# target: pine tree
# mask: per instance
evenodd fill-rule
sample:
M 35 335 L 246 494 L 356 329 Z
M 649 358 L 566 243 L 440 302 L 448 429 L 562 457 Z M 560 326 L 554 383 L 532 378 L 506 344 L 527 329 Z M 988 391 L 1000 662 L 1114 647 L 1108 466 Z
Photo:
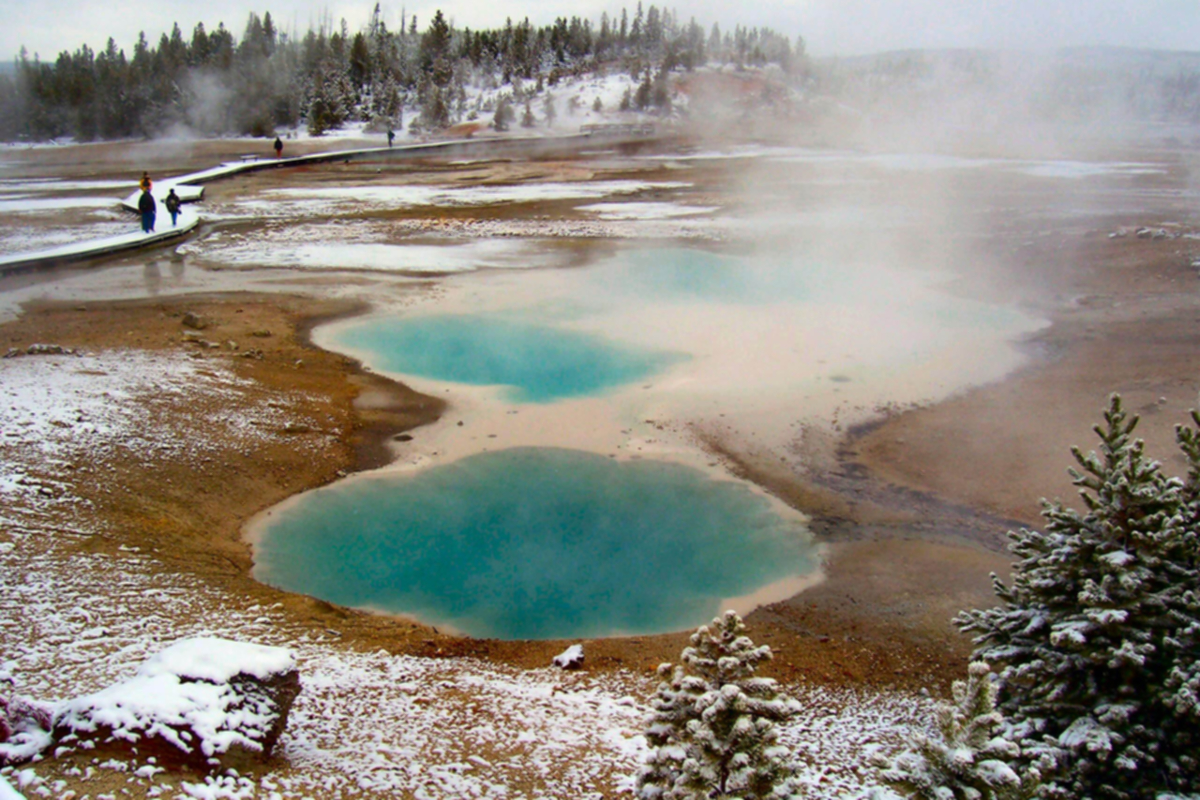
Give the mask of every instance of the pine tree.
M 1177 437 L 1191 468 L 1187 482 L 1162 476 L 1159 464 L 1145 457 L 1143 443 L 1131 437 L 1137 423 L 1114 394 L 1103 425 L 1094 428 L 1101 441 L 1099 454 L 1071 449 L 1082 471 L 1070 470 L 1087 509 L 1083 514 L 1054 503 L 1045 503 L 1046 532 L 1024 530 L 1008 534 L 1018 558 L 1011 588 L 992 576 L 1000 606 L 961 614 L 958 627 L 976 633 L 975 657 L 1000 667 L 1001 709 L 1010 717 L 1024 763 L 1038 756 L 1060 759 L 1063 768 L 1047 782 L 1046 794 L 1058 798 L 1110 798 L 1140 800 L 1165 792 L 1200 792 L 1197 673 L 1200 656 L 1200 548 L 1197 544 L 1197 524 L 1200 519 L 1200 433 L 1180 428 Z
M 883 771 L 883 780 L 907 798 L 926 800 L 1010 800 L 1029 796 L 1037 781 L 1036 772 L 1022 784 L 1022 780 L 1008 763 L 1020 754 L 1020 748 L 1002 736 L 1003 717 L 996 709 L 996 688 L 990 677 L 990 669 L 985 662 L 974 662 L 969 666 L 967 682 L 957 681 L 952 686 L 954 703 L 940 704 L 937 711 L 937 723 L 940 737 L 915 736 L 909 748 Z
M 652 703 L 654 711 L 646 736 L 652 751 L 637 781 L 638 797 L 668 800 L 699 800 L 703 798 L 740 798 L 758 800 L 788 797 L 793 790 L 792 770 L 785 748 L 778 746 L 776 724 L 790 719 L 798 710 L 796 702 L 779 693 L 775 680 L 752 677 L 759 664 L 771 658 L 770 647 L 757 647 L 745 634 L 745 626 L 736 612 L 728 611 L 691 635 L 691 646 L 682 651 L 680 668 L 664 664 L 658 670 L 664 678 Z
M 1184 610 L 1177 616 L 1181 620 L 1172 637 L 1165 638 L 1166 654 L 1171 662 L 1165 686 L 1164 703 L 1174 712 L 1181 727 L 1189 732 L 1200 729 L 1200 590 L 1197 586 L 1200 569 L 1200 412 L 1193 410 L 1190 414 L 1194 429 L 1180 425 L 1176 427 L 1176 439 L 1188 463 L 1188 473 L 1183 485 L 1182 496 L 1184 522 L 1182 529 L 1185 542 L 1180 543 L 1192 560 L 1188 563 L 1186 555 L 1170 565 L 1178 572 L 1176 578 L 1182 587 L 1181 599 Z M 1195 775 L 1200 769 L 1200 758 L 1193 754 L 1181 759 L 1180 766 Z M 1194 750 L 1200 748 L 1199 738 L 1192 734 L 1187 738 Z M 1193 781 L 1189 790 L 1195 791 L 1197 781 Z
M 493 119 L 492 126 L 497 131 L 507 131 L 515 117 L 515 113 L 512 109 L 511 102 L 507 95 L 500 98 Z
M 634 106 L 640 111 L 644 111 L 649 107 L 652 101 L 652 87 L 651 74 L 648 68 L 645 73 L 644 79 L 638 88 L 634 97 Z

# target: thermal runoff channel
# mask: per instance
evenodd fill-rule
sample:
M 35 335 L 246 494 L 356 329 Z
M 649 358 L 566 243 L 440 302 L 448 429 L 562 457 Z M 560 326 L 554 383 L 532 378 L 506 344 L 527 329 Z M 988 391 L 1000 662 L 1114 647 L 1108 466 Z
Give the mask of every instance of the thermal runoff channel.
M 621 462 L 587 452 L 550 448 L 519 448 L 473 456 L 412 474 L 366 477 L 321 489 L 276 512 L 258 547 L 256 577 L 281 588 L 309 593 L 340 604 L 408 615 L 477 637 L 541 639 L 671 631 L 696 625 L 716 614 L 723 599 L 748 595 L 763 586 L 815 570 L 819 559 L 808 532 L 798 517 L 784 518 L 767 499 L 741 483 L 715 480 L 695 469 L 656 460 Z

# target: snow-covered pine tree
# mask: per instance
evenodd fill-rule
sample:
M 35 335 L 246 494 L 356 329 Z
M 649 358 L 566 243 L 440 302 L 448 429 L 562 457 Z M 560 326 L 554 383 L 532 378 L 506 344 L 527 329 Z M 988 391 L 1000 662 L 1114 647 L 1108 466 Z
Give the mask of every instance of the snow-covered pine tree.
M 985 662 L 972 662 L 968 669 L 968 681 L 955 681 L 952 687 L 953 703 L 940 704 L 937 711 L 938 738 L 917 734 L 910 743 L 910 748 L 885 766 L 882 779 L 903 797 L 924 800 L 1011 800 L 1029 796 L 1037 781 L 1035 776 L 1023 781 L 1008 763 L 1021 753 L 1019 747 L 1002 736 L 1003 717 L 996 709 L 996 688 L 990 677 L 990 668 Z
M 1182 526 L 1180 547 L 1184 554 L 1169 565 L 1176 572 L 1182 609 L 1176 611 L 1179 623 L 1170 637 L 1164 637 L 1165 655 L 1171 662 L 1165 686 L 1164 702 L 1176 715 L 1172 738 L 1183 738 L 1181 745 L 1191 750 L 1180 755 L 1179 767 L 1194 776 L 1186 790 L 1196 792 L 1200 787 L 1200 749 L 1200 736 L 1195 735 L 1200 728 L 1200 467 L 1200 413 L 1193 409 L 1190 414 L 1193 427 L 1176 426 L 1176 439 L 1188 463 L 1188 473 L 1184 482 L 1182 496 L 1184 521 Z
M 504 95 L 499 99 L 493 119 L 492 126 L 496 131 L 507 131 L 515 117 L 515 113 L 511 106 L 511 102 L 508 96 Z
M 1101 441 L 1099 454 L 1071 449 L 1082 471 L 1070 470 L 1087 508 L 1083 515 L 1058 503 L 1045 503 L 1046 531 L 1010 532 L 1011 548 L 1018 556 L 1011 588 L 992 576 L 1000 606 L 960 614 L 959 628 L 976 634 L 976 658 L 1000 667 L 1000 708 L 1008 715 L 1024 764 L 1035 758 L 1058 759 L 1060 771 L 1048 776 L 1042 795 L 1069 800 L 1096 798 L 1146 800 L 1162 793 L 1200 792 L 1195 694 L 1189 694 L 1200 653 L 1200 549 L 1197 544 L 1200 449 L 1195 432 L 1179 431 L 1179 442 L 1192 467 L 1188 483 L 1162 475 L 1159 464 L 1145 457 L 1143 443 L 1131 437 L 1138 420 L 1130 417 L 1114 394 L 1102 425 L 1095 428 Z
M 659 671 L 664 677 L 653 702 L 654 713 L 646 735 L 652 752 L 637 782 L 637 796 L 649 800 L 699 800 L 703 798 L 758 800 L 789 797 L 793 789 L 793 770 L 786 748 L 778 746 L 776 724 L 787 720 L 799 710 L 795 701 L 781 694 L 774 679 L 753 677 L 758 664 L 771 658 L 770 647 L 756 646 L 745 634 L 745 625 L 735 612 L 728 611 L 691 635 L 691 646 L 682 651 L 680 668 L 662 664 Z
M 686 757 L 686 750 L 682 742 L 689 721 L 696 717 L 696 703 L 708 688 L 707 682 L 701 677 L 688 675 L 682 666 L 663 664 L 658 667 L 658 674 L 663 678 L 651 703 L 653 714 L 645 733 L 650 752 L 645 766 L 638 778 L 638 797 L 650 800 L 675 796 L 671 792 Z

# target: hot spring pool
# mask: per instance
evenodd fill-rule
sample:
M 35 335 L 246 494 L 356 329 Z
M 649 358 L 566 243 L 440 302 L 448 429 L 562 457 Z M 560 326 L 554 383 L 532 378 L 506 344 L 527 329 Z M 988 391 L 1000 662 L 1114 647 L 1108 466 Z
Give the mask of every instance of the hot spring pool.
M 500 317 L 449 314 L 429 316 L 370 318 L 344 326 L 335 337 L 339 345 L 369 354 L 372 365 L 385 371 L 474 385 L 507 385 L 506 399 L 516 402 L 543 403 L 597 393 L 646 378 L 685 358 L 682 354 L 631 348 L 595 335 Z
M 799 520 L 782 517 L 768 500 L 740 483 L 715 480 L 695 469 L 658 461 L 620 462 L 586 452 L 551 448 L 518 448 L 473 456 L 411 474 L 364 477 L 311 492 L 273 513 L 258 542 L 256 578 L 281 588 L 311 594 L 339 604 L 407 615 L 478 637 L 513 639 L 566 638 L 673 631 L 701 624 L 718 612 L 722 599 L 745 596 L 769 584 L 814 571 L 819 560 L 807 530 Z

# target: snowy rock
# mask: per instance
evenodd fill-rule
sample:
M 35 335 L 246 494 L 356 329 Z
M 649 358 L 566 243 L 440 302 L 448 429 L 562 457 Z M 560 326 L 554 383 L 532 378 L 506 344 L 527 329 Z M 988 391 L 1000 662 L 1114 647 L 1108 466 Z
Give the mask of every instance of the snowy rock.
M 50 355 L 73 354 L 74 351 L 56 344 L 35 343 L 29 346 L 26 350 L 26 355 Z
M 50 735 L 52 711 L 49 706 L 20 696 L 0 697 L 0 767 L 22 763 L 29 760 L 49 746 L 51 739 Z
M 564 651 L 552 659 L 554 665 L 559 667 L 564 670 L 577 669 L 583 665 L 584 659 L 584 652 L 582 644 L 576 644 L 569 647 Z
M 1135 232 L 1135 237 L 1143 239 L 1152 239 L 1156 240 L 1169 239 L 1177 238 L 1175 234 L 1163 228 L 1140 227 Z
M 24 800 L 24 796 L 16 791 L 3 776 L 0 776 L 0 800 Z
M 64 745 L 99 750 L 135 750 L 140 758 L 154 756 L 160 764 L 179 764 L 202 770 L 237 768 L 252 760 L 268 758 L 286 724 L 288 713 L 301 688 L 294 658 L 288 650 L 213 638 L 198 638 L 180 641 L 145 662 L 131 680 L 64 703 L 54 718 L 54 736 Z

